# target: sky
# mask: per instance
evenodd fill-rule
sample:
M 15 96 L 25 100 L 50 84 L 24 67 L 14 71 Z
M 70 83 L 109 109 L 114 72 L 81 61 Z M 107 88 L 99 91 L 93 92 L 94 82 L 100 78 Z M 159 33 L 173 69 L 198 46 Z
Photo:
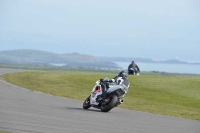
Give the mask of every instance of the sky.
M 166 59 L 179 59 L 185 61 L 196 61 L 200 62 L 200 0 L 0 0 L 0 51 L 20 49 L 30 49 L 46 51 L 60 54 L 67 53 L 77 53 L 98 56 L 123 57 L 133 57 L 150 58 L 159 60 Z

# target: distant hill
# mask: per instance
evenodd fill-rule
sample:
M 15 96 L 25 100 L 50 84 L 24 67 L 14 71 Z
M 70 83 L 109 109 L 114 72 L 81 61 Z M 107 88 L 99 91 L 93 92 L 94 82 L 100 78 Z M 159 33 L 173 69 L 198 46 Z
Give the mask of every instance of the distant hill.
M 58 54 L 50 52 L 44 51 L 25 49 L 22 49 L 18 50 L 0 51 L 0 63 L 9 64 L 23 64 L 42 65 L 60 65 L 60 64 L 72 67 L 81 67 L 100 68 L 119 68 L 117 64 L 113 62 L 130 62 L 134 60 L 135 62 L 152 63 L 160 63 L 179 64 L 189 64 L 200 65 L 200 63 L 191 63 L 183 61 L 177 60 L 179 59 L 163 60 L 159 60 L 161 61 L 150 59 L 151 58 L 122 57 L 100 57 L 82 54 L 76 53 L 74 53 Z
M 4 51 L 0 51 L 0 63 L 15 64 L 24 64 L 43 65 L 61 64 L 65 64 L 66 66 L 81 67 L 86 67 L 105 68 L 118 68 L 116 64 L 112 62 L 108 61 L 104 61 L 104 60 L 93 57 L 93 56 L 76 53 L 66 54 L 57 54 L 49 52 L 36 50 L 23 49 L 21 50 L 14 50 Z
M 52 53 L 44 51 L 30 50 L 11 50 L 9 51 L 1 51 L 0 54 L 1 55 L 0 58 L 0 62 L 14 63 L 17 64 L 41 64 L 39 63 L 44 64 L 48 64 L 48 63 L 58 59 L 59 57 L 59 55 Z

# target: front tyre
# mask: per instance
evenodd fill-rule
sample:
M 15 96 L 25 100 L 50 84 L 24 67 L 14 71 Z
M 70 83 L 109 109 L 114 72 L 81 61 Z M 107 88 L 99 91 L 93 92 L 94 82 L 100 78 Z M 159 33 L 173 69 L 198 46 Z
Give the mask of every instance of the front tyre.
M 83 106 L 84 107 L 82 108 L 87 109 L 91 107 L 90 102 L 90 96 L 84 101 Z
M 110 101 L 110 103 L 106 105 L 102 104 L 101 106 L 101 110 L 102 112 L 106 112 L 110 111 L 113 107 L 115 107 L 116 104 L 118 100 L 117 96 L 113 95 L 113 96 Z

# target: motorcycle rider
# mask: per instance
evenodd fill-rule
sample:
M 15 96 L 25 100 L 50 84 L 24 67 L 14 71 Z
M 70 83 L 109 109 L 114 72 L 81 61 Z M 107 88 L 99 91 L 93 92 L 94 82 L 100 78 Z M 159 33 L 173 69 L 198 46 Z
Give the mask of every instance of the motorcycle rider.
M 132 61 L 130 65 L 128 67 L 128 74 L 132 74 L 131 73 L 132 70 L 130 69 L 133 69 L 135 73 L 140 72 L 140 70 L 137 64 L 133 61 Z
M 128 88 L 129 88 L 130 82 L 128 80 L 126 72 L 122 71 L 118 74 L 118 75 L 113 78 L 114 79 L 109 80 L 110 83 L 114 82 L 118 85 L 124 85 Z M 105 104 L 109 101 L 106 99 L 106 87 L 108 89 L 109 88 L 109 84 L 107 83 L 105 84 L 101 84 L 102 88 L 102 99 L 104 104 Z M 102 79 L 99 80 L 102 81 Z

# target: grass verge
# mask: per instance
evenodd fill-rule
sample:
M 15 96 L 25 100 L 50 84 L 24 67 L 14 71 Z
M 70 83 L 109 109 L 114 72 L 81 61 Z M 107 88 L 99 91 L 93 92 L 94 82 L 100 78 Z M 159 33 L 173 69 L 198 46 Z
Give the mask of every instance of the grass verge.
M 128 92 L 124 98 L 124 103 L 118 107 L 129 109 L 165 115 L 185 118 L 189 119 L 200 120 L 200 76 L 174 75 L 142 75 L 138 76 L 127 76 L 131 84 Z M 90 94 L 91 90 L 94 85 L 96 80 L 105 77 L 113 78 L 116 75 L 112 73 L 99 73 L 77 72 L 21 72 L 19 73 L 9 74 L 3 75 L 3 79 L 13 84 L 29 89 L 63 97 L 66 97 L 83 101 Z

